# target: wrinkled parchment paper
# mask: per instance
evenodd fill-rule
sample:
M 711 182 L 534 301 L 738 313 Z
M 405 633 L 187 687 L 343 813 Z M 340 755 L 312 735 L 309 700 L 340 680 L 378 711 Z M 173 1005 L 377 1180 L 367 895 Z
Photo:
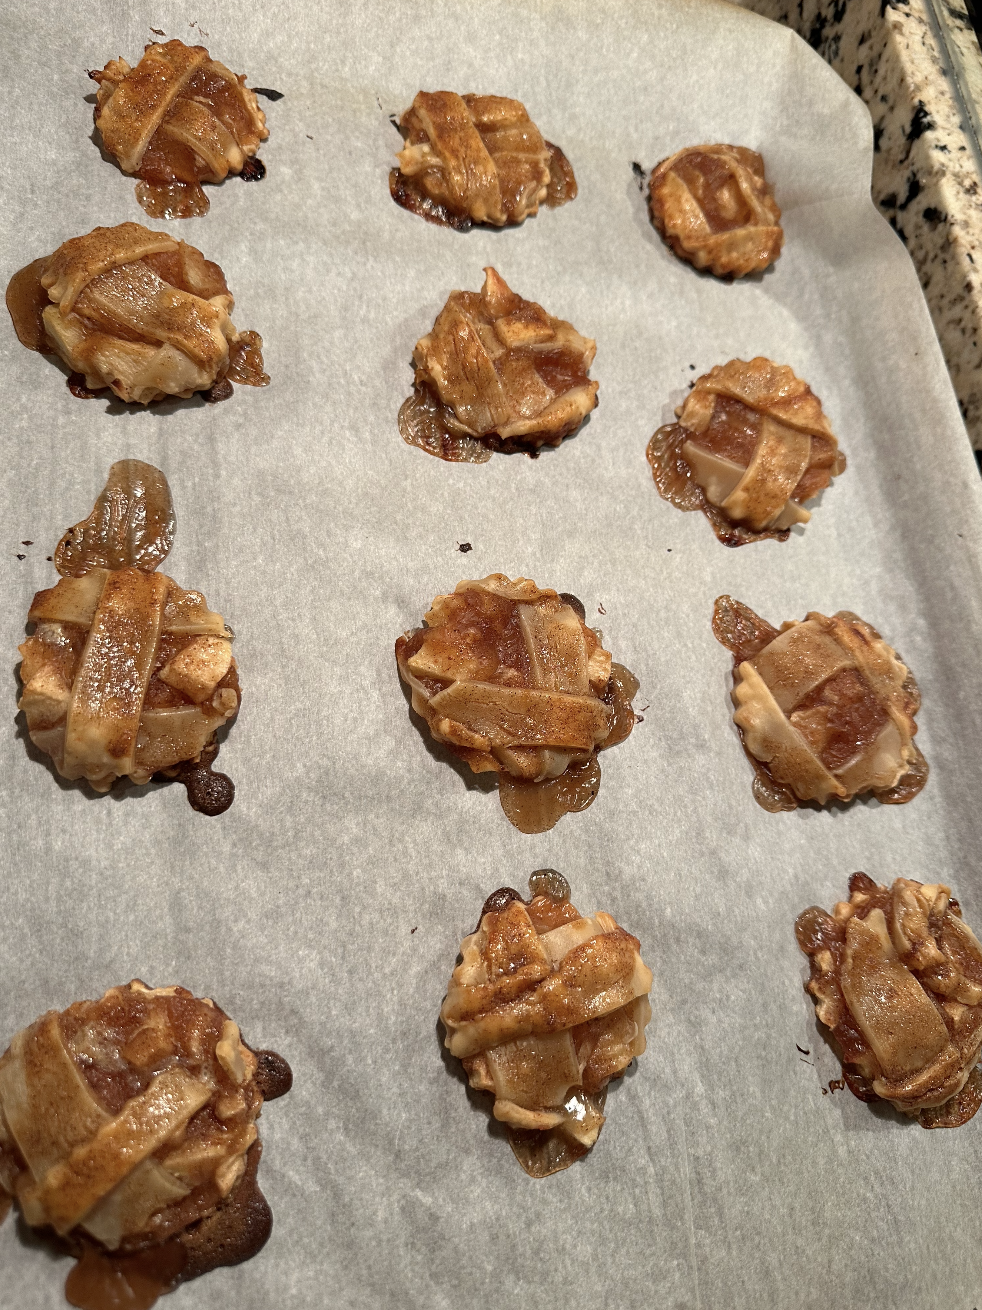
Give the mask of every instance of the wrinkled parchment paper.
M 23 350 L 2 321 L 2 643 L 7 665 L 2 759 L 4 876 L 0 896 L 0 1042 L 41 1013 L 135 976 L 216 997 L 254 1044 L 278 1048 L 295 1068 L 295 1091 L 264 1112 L 262 1183 L 275 1211 L 275 1232 L 259 1258 L 178 1289 L 168 1307 L 478 1308 L 973 1307 L 982 1295 L 978 1202 L 982 1117 L 960 1130 L 930 1132 L 823 1087 L 839 1070 L 817 1032 L 791 927 L 800 909 L 842 897 L 851 871 L 949 882 L 979 928 L 979 481 L 914 271 L 901 244 L 867 199 L 873 136 L 862 102 L 793 34 L 713 1 L 256 4 L 37 4 L 8 0 L 0 53 L 7 90 L 1 277 L 96 225 L 145 220 L 128 179 L 93 144 L 87 68 L 140 53 L 153 28 L 195 43 L 284 99 L 268 103 L 267 180 L 209 188 L 211 214 L 172 228 L 222 264 L 236 298 L 235 323 L 263 334 L 272 385 L 210 408 L 198 400 L 140 411 L 71 397 L 56 364 Z M 58 780 L 25 743 L 14 669 L 31 595 L 56 580 L 49 556 L 62 530 L 87 514 L 114 459 L 148 459 L 170 478 L 179 524 L 165 572 L 203 592 L 234 628 L 245 702 L 218 760 L 239 787 L 234 809 L 217 820 L 194 815 L 177 785 L 99 796 Z M 435 1020 L 461 936 L 472 929 L 485 895 L 546 865 L 566 873 L 581 911 L 604 908 L 639 936 L 655 978 L 648 1053 L 608 1098 L 608 1123 L 590 1159 L 547 1181 L 530 1181 L 442 1048 Z M 645 722 L 606 756 L 597 804 L 537 838 L 511 829 L 493 795 L 424 742 L 398 681 L 391 645 L 441 591 L 496 570 L 579 594 L 614 654 L 640 676 Z M 928 789 L 910 805 L 768 815 L 751 800 L 751 773 L 729 719 L 728 657 L 709 630 L 713 599 L 728 591 L 774 621 L 848 607 L 875 624 L 915 670 L 924 693 L 920 741 L 933 767 Z M 520 292 L 596 339 L 600 408 L 559 451 L 451 466 L 403 445 L 395 426 L 413 348 L 453 288 L 478 289 L 489 262 Z M 760 353 L 792 366 L 821 396 L 850 466 L 792 540 L 726 550 L 700 514 L 681 515 L 657 497 L 644 456 L 647 439 L 711 365 Z M 430 226 L 390 202 L 386 175 L 399 139 L 389 122 L 421 87 L 515 95 L 575 165 L 580 198 L 515 230 L 456 233 Z M 633 175 L 684 145 L 719 140 L 760 149 L 784 213 L 786 251 L 767 275 L 728 286 L 674 259 L 651 228 Z M 9 1218 L 0 1233 L 0 1305 L 60 1307 L 66 1269 Z

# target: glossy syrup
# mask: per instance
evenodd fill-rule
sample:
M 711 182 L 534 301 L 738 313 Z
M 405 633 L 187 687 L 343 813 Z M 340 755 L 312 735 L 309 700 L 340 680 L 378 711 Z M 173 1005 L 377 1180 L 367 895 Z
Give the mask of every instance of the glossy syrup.
M 682 447 L 691 434 L 678 423 L 659 428 L 649 441 L 646 454 L 659 495 L 675 507 L 685 512 L 700 510 L 709 521 L 719 541 L 731 548 L 767 539 L 786 541 L 789 535 L 789 529 L 756 531 L 734 522 L 718 507 L 708 501 L 699 485 L 694 479 L 689 465 L 682 455 Z
M 454 432 L 447 425 L 445 407 L 428 387 L 417 387 L 399 410 L 398 421 L 400 434 L 406 443 L 448 462 L 484 463 L 491 459 L 492 449 L 485 443 L 469 435 Z

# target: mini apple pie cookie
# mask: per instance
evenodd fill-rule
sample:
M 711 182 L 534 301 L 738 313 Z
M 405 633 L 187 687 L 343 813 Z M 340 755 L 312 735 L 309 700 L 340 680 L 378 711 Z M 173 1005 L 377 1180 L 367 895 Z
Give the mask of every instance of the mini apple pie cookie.
M 411 690 L 412 708 L 426 721 L 432 738 L 446 745 L 476 773 L 498 772 L 500 804 L 509 820 L 525 834 L 548 831 L 565 813 L 582 811 L 592 803 L 601 784 L 597 752 L 625 740 L 636 722 L 631 703 L 639 682 L 602 647 L 602 635 L 585 624 L 583 607 L 576 597 L 537 587 L 532 581 L 493 574 L 481 580 L 461 581 L 451 595 L 438 596 L 424 619 L 424 626 L 404 634 L 395 644 L 399 673 Z
M 851 612 L 841 611 L 830 618 L 813 611 L 802 621 L 788 621 L 778 630 L 741 603 L 723 595 L 714 602 L 713 634 L 734 656 L 733 718 L 756 772 L 753 790 L 756 801 L 771 812 L 794 809 L 803 802 L 848 801 L 869 791 L 882 803 L 903 804 L 915 797 L 927 782 L 928 765 L 913 740 L 921 697 L 914 677 L 875 629 Z
M 488 267 L 481 293 L 453 291 L 429 333 L 417 342 L 414 352 L 414 393 L 402 404 L 398 419 L 404 441 L 450 462 L 486 462 L 494 451 L 537 450 L 544 445 L 556 446 L 577 429 L 597 403 L 598 383 L 589 379 L 588 372 L 596 352 L 596 342 L 580 335 L 569 323 L 551 316 L 539 305 L 512 292 L 494 268 Z
M 76 1002 L 63 1012 L 49 1011 L 14 1037 L 0 1060 L 0 1197 L 15 1198 L 26 1224 L 46 1230 L 56 1245 L 79 1259 L 66 1279 L 66 1299 L 84 1310 L 105 1310 L 109 1306 L 148 1308 L 165 1292 L 214 1268 L 243 1262 L 258 1252 L 269 1236 L 273 1216 L 256 1180 L 261 1151 L 256 1124 L 264 1102 L 287 1093 L 293 1080 L 288 1064 L 273 1052 L 251 1050 L 242 1040 L 238 1027 L 217 1005 L 178 986 L 152 989 L 136 981 L 109 989 L 100 1000 Z
M 112 466 L 107 484 L 88 518 L 64 534 L 53 557 L 62 581 L 35 596 L 27 617 L 35 632 L 20 646 L 23 692 L 20 703 L 33 744 L 51 758 L 58 773 L 69 780 L 85 778 L 96 792 L 107 792 L 120 776 L 143 785 L 158 771 L 185 783 L 192 808 L 214 816 L 232 804 L 235 788 L 230 779 L 210 769 L 218 750 L 215 732 L 236 715 L 240 701 L 237 667 L 230 648 L 234 636 L 198 591 L 186 591 L 156 569 L 171 550 L 175 521 L 168 483 L 159 469 L 128 459 Z
M 721 144 L 686 147 L 663 161 L 653 170 L 650 180 L 650 211 L 654 225 L 677 256 L 720 277 L 739 277 L 765 269 L 778 258 L 783 244 L 783 231 L 780 225 L 781 212 L 774 199 L 773 189 L 766 179 L 762 156 L 744 147 Z
M 406 144 L 397 156 L 400 166 L 389 173 L 390 193 L 397 204 L 431 222 L 465 231 L 475 223 L 499 227 L 521 223 L 527 216 L 537 214 L 540 202 L 554 208 L 574 199 L 578 191 L 572 167 L 560 149 L 544 140 L 521 102 L 503 97 L 420 91 L 398 124 Z
M 846 463 L 816 395 L 787 367 L 758 356 L 749 362 L 734 360 L 699 378 L 677 413 L 679 422 L 660 428 L 649 441 L 647 456 L 659 494 L 682 511 L 703 510 L 720 541 L 731 547 L 768 538 L 786 540 L 792 526 L 809 522 L 810 514 L 802 505 L 829 485 L 832 478 L 845 470 Z
M 553 870 L 539 870 L 529 879 L 530 901 L 511 888 L 502 888 L 486 900 L 477 930 L 461 942 L 461 963 L 454 969 L 440 1016 L 449 1050 L 463 1062 L 471 1087 L 494 1094 L 493 1117 L 506 1125 L 513 1152 L 527 1173 L 538 1179 L 567 1168 L 593 1148 L 603 1125 L 606 1088 L 645 1050 L 652 974 L 640 958 L 640 943 L 604 912 L 583 918 L 570 902 L 567 880 Z
M 270 382 L 263 370 L 262 339 L 254 331 L 238 332 L 228 316 L 235 304 L 221 269 L 192 246 L 134 223 L 98 229 L 67 241 L 49 257 L 37 260 L 13 275 L 5 299 L 17 334 L 23 345 L 46 354 L 56 353 L 73 372 L 67 383 L 75 395 L 88 396 L 110 388 L 121 400 L 145 405 L 169 396 L 186 398 L 201 390 L 210 401 L 231 397 L 233 381 L 260 387 Z
M 849 878 L 849 900 L 835 904 L 831 915 L 814 905 L 799 916 L 795 928 L 799 946 L 809 958 L 811 975 L 805 989 L 815 998 L 818 1019 L 830 1031 L 846 1082 L 856 1097 L 866 1101 L 886 1100 L 926 1128 L 957 1127 L 973 1118 L 982 1103 L 982 1078 L 977 1066 L 982 1048 L 982 946 L 962 918 L 961 908 L 946 886 L 899 878 L 887 889 L 860 872 Z
M 221 183 L 230 172 L 257 181 L 265 175 L 265 166 L 255 157 L 261 143 L 270 136 L 254 92 L 245 86 L 245 74 L 238 76 L 210 57 L 207 49 L 175 40 L 147 45 L 143 57 L 135 68 L 120 57 L 88 75 L 98 84 L 94 119 L 106 150 L 116 158 L 123 173 L 139 176 L 135 194 L 143 210 L 153 218 L 184 218 L 206 214 L 210 206 L 200 183 Z

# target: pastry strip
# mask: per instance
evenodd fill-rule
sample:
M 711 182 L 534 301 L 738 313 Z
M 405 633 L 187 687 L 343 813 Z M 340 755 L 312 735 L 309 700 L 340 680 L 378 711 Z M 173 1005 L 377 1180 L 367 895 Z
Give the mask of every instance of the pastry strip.
M 195 70 L 209 59 L 208 50 L 199 46 L 189 47 L 172 40 L 164 45 L 149 46 L 139 64 L 128 72 L 101 111 L 98 124 L 106 150 L 116 156 L 124 173 L 136 173 L 148 144 L 167 112 Z
M 106 584 L 88 635 L 73 689 L 65 736 L 64 776 L 77 777 L 96 766 L 111 774 L 126 774 L 133 770 L 142 707 L 155 659 L 169 579 L 163 575 L 127 568 L 113 572 Z

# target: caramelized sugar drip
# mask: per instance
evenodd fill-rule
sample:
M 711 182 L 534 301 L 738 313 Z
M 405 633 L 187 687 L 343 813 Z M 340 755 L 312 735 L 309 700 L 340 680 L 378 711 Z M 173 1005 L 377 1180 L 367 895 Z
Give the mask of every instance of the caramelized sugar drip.
M 474 930 L 475 934 L 479 930 L 481 921 L 485 914 L 498 912 L 503 909 L 512 901 L 520 901 L 525 905 L 525 901 L 520 892 L 510 887 L 502 887 L 490 894 L 484 903 L 476 926 Z
M 250 1259 L 266 1244 L 272 1227 L 272 1214 L 255 1178 L 262 1149 L 258 1140 L 248 1151 L 246 1173 L 227 1199 L 211 1214 L 178 1236 L 156 1246 L 132 1253 L 111 1253 L 86 1242 L 79 1260 L 66 1278 L 65 1298 L 79 1310 L 150 1310 L 159 1297 L 174 1290 L 177 1286 L 220 1267 L 238 1264 Z
M 64 1295 L 69 1304 L 83 1310 L 150 1310 L 160 1296 L 170 1292 L 180 1280 L 187 1261 L 186 1254 L 178 1242 L 168 1242 L 164 1246 L 130 1254 L 110 1254 L 92 1246 L 86 1246 L 78 1262 L 67 1275 Z
M 54 553 L 55 567 L 63 577 L 79 577 L 93 568 L 120 569 L 135 567 L 147 573 L 153 572 L 170 552 L 175 528 L 175 518 L 168 482 L 159 469 L 137 460 L 121 460 L 112 465 L 107 482 L 88 517 L 64 534 Z
M 910 769 L 892 789 L 874 790 L 873 793 L 880 802 L 886 804 L 904 804 L 916 797 L 925 786 L 929 775 L 929 765 L 919 748 L 914 744 L 915 758 Z
M 13 1198 L 0 1188 L 0 1224 L 2 1224 L 11 1208 Z
M 541 896 L 546 896 L 556 901 L 568 902 L 571 895 L 571 889 L 567 879 L 560 873 L 553 869 L 541 869 L 533 872 L 529 879 L 529 889 L 532 897 Z
M 485 443 L 469 435 L 454 432 L 447 425 L 447 410 L 427 386 L 415 386 L 413 394 L 399 407 L 398 422 L 400 434 L 406 443 L 448 462 L 484 463 L 490 460 L 493 450 Z
M 583 764 L 570 764 L 560 777 L 539 782 L 523 781 L 503 771 L 499 775 L 499 797 L 502 809 L 511 823 L 523 833 L 530 835 L 551 830 L 565 814 L 581 812 L 592 804 L 599 790 L 601 778 L 600 763 L 595 756 Z
M 659 428 L 649 441 L 646 453 L 658 494 L 676 508 L 686 512 L 701 510 L 710 523 L 718 540 L 726 546 L 735 547 L 767 539 L 787 541 L 790 529 L 755 530 L 732 521 L 722 509 L 708 501 L 702 489 L 692 476 L 691 468 L 681 453 L 683 445 L 692 435 L 677 423 Z
M 188 803 L 195 811 L 211 817 L 218 816 L 229 809 L 235 799 L 235 785 L 227 775 L 213 771 L 212 766 L 220 748 L 213 742 L 202 751 L 199 761 L 189 761 L 177 766 L 176 771 L 166 771 L 186 787 Z
M 971 1120 L 982 1105 L 982 1072 L 977 1065 L 972 1071 L 963 1089 L 942 1106 L 923 1109 L 919 1112 L 918 1117 L 921 1126 L 926 1129 L 958 1127 Z
M 178 1237 L 187 1255 L 187 1263 L 180 1281 L 189 1281 L 220 1267 L 233 1266 L 251 1259 L 267 1242 L 272 1229 L 272 1213 L 256 1179 L 262 1148 L 261 1142 L 257 1140 L 249 1149 L 245 1174 L 229 1196 L 215 1211 Z
M 772 641 L 779 635 L 779 631 L 746 605 L 727 595 L 721 595 L 714 602 L 712 629 L 716 640 L 731 652 L 737 664 L 753 659 Z
M 257 387 L 263 387 L 269 385 L 271 378 L 265 373 L 262 352 L 263 343 L 260 334 L 252 330 L 247 330 L 240 333 L 237 339 L 230 347 L 229 362 L 226 379 L 231 382 Z
M 588 1154 L 590 1148 L 564 1135 L 537 1131 L 523 1130 L 508 1126 L 508 1139 L 515 1157 L 529 1176 L 537 1179 L 546 1177 L 566 1169 L 577 1160 Z M 602 1116 L 606 1101 L 607 1088 L 591 1094 L 578 1087 L 571 1090 L 567 1105 L 574 1103 L 584 1116 L 591 1114 Z
M 66 380 L 66 385 L 74 397 L 81 399 L 87 399 L 98 398 L 106 392 L 109 388 L 91 388 L 87 386 L 84 373 L 73 371 Z
M 212 387 L 201 393 L 205 402 L 209 404 L 215 404 L 223 402 L 231 398 L 235 392 L 231 381 L 226 377 L 216 382 Z
M 47 292 L 39 280 L 48 260 L 43 258 L 34 261 L 14 274 L 8 285 L 6 293 L 6 303 L 17 337 L 25 347 L 43 354 L 53 354 L 45 332 L 42 316 L 43 310 L 50 302 Z
M 641 686 L 638 680 L 625 666 L 612 661 L 610 681 L 602 699 L 613 708 L 610 733 L 598 749 L 606 749 L 625 741 L 638 721 L 631 702 Z
M 391 169 L 389 176 L 389 188 L 392 199 L 401 207 L 435 225 L 448 227 L 461 232 L 467 231 L 474 225 L 468 214 L 456 214 L 443 204 L 423 192 L 415 178 L 405 177 L 399 169 Z
M 142 209 L 152 218 L 165 219 L 181 219 L 206 215 L 210 208 L 210 202 L 199 182 L 172 181 L 162 182 L 140 180 L 135 187 L 136 198 Z
M 746 752 L 755 770 L 752 792 L 755 802 L 769 813 L 790 812 L 796 810 L 801 804 L 792 791 L 774 779 L 765 765 L 747 752 Z
M 293 1075 L 291 1067 L 285 1059 L 274 1051 L 264 1049 L 255 1052 L 258 1062 L 258 1066 L 255 1076 L 255 1082 L 265 1101 L 272 1101 L 285 1095 L 291 1090 L 293 1083 Z
M 579 192 L 572 167 L 562 150 L 546 140 L 545 144 L 549 154 L 549 164 L 550 178 L 545 203 L 548 207 L 555 208 L 574 200 Z

